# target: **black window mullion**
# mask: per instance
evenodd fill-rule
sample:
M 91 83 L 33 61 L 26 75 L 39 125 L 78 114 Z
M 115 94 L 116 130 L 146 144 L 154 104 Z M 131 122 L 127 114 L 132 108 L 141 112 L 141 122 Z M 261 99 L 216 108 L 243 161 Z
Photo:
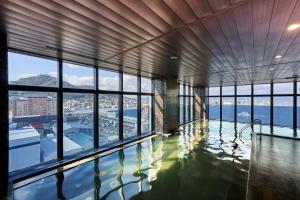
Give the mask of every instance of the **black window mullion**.
M 253 96 L 254 92 L 254 87 L 252 82 L 251 87 L 251 122 L 252 124 L 254 120 L 254 94 Z M 253 128 L 253 124 L 252 125 L 252 130 Z
M 206 105 L 207 116 L 205 117 L 209 120 L 210 119 L 209 116 L 210 109 L 209 108 L 209 99 L 210 101 L 209 97 L 209 87 L 207 90 L 207 95 L 208 97 L 205 99 L 207 100 Z
M 119 95 L 119 140 L 122 141 L 123 141 L 124 137 L 123 139 L 123 120 L 124 122 L 123 117 L 123 72 L 120 72 L 119 75 L 119 88 L 121 92 Z
M 236 124 L 237 120 L 237 85 L 235 85 L 234 88 L 234 121 Z
M 141 93 L 140 95 L 141 91 L 141 76 L 138 76 L 138 82 L 137 89 L 139 94 L 137 96 L 137 109 L 138 107 L 137 114 L 137 127 L 138 131 L 137 129 L 138 136 L 141 136 Z
M 152 98 L 151 105 L 151 113 L 152 111 L 151 116 L 151 133 L 154 132 L 155 132 L 155 95 L 154 97 L 155 93 L 154 95 L 155 90 L 154 81 L 155 80 L 151 79 L 151 87 L 152 85 L 151 90 L 152 93 L 151 98 Z
M 57 97 L 57 159 L 59 160 L 63 160 L 63 63 L 62 59 L 59 59 L 58 62 L 58 81 L 59 83 Z
M 294 137 L 297 137 L 297 82 L 295 79 L 293 83 L 294 84 L 293 87 L 293 123 Z
M 98 68 L 95 67 L 94 76 L 95 87 L 96 91 L 94 95 L 94 117 L 93 115 L 94 121 L 94 147 L 95 149 L 99 148 L 99 105 L 98 101 L 99 97 L 98 91 L 99 87 L 98 82 L 99 84 L 99 72 Z
M 220 115 L 220 120 L 221 122 L 223 117 L 222 112 L 223 107 L 222 104 L 222 86 L 220 86 L 220 110 L 219 117 Z
M 271 89 L 270 102 L 270 120 L 271 134 L 273 134 L 274 118 L 273 119 L 274 115 L 274 96 L 273 98 L 274 94 L 274 85 L 272 81 L 271 85 Z

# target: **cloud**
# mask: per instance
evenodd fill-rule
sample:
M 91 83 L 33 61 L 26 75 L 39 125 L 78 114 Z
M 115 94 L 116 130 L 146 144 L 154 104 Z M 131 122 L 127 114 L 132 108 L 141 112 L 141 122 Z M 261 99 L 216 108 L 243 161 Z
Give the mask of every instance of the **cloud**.
M 81 66 L 69 63 L 64 63 L 64 66 L 69 68 L 76 69 L 81 67 Z
M 119 88 L 119 78 L 117 77 L 101 77 L 99 80 L 99 88 L 102 90 L 115 90 Z
M 123 83 L 124 87 L 126 90 L 127 91 L 137 91 L 137 77 L 135 76 L 128 75 L 124 75 L 123 78 Z
M 63 76 L 63 80 L 70 83 L 74 85 L 94 85 L 94 80 L 93 76 L 80 76 L 64 74 Z

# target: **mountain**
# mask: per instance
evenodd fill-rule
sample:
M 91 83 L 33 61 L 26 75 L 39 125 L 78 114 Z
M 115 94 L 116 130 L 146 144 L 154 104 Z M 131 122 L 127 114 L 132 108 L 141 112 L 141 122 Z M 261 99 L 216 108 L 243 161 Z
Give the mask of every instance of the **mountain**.
M 10 84 L 15 85 L 28 85 L 39 86 L 50 87 L 54 87 L 58 86 L 58 79 L 49 75 L 37 75 L 39 76 L 35 76 L 24 78 L 22 78 L 16 81 L 11 81 Z M 63 87 L 68 88 L 75 88 L 88 89 L 92 89 L 92 87 L 88 85 L 76 85 L 76 86 L 68 82 L 64 81 L 63 83 Z

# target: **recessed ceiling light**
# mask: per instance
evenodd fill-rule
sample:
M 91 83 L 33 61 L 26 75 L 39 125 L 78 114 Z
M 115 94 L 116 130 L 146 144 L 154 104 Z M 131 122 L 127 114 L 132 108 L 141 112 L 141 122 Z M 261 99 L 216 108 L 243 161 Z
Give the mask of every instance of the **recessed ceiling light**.
M 170 60 L 177 60 L 179 58 L 176 56 L 170 56 Z
M 292 24 L 288 26 L 287 30 L 289 31 L 293 31 L 299 28 L 300 28 L 300 24 Z
M 274 69 L 273 67 L 268 70 L 272 71 L 274 70 Z
M 282 56 L 280 55 L 276 55 L 275 58 L 276 59 L 282 58 Z

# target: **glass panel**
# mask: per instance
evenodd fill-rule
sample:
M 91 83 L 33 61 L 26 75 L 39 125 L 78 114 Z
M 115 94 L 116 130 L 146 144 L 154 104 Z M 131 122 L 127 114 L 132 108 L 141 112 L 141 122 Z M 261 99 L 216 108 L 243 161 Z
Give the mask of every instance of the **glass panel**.
M 181 87 L 179 89 L 180 91 L 180 95 L 184 95 L 184 87 L 181 83 L 179 87 Z
M 229 121 L 234 121 L 234 97 L 223 97 L 222 100 L 222 120 Z
M 293 94 L 293 83 L 289 82 L 291 83 L 277 83 L 273 84 L 274 94 Z
M 115 94 L 99 94 L 99 142 L 100 146 L 103 146 L 115 142 L 119 141 L 119 95 Z
M 63 87 L 68 88 L 72 88 L 89 89 L 93 89 L 95 88 L 94 77 L 94 69 L 91 67 L 82 66 L 69 63 L 63 63 Z
M 239 85 L 241 86 L 237 86 L 237 95 L 251 95 L 251 85 Z
M 99 70 L 99 90 L 120 91 L 119 90 L 119 86 L 120 82 L 119 81 L 120 77 L 118 72 L 114 72 L 105 70 Z
M 190 121 L 189 108 L 190 110 L 189 106 L 190 100 L 189 101 L 190 98 L 189 97 L 185 97 L 185 105 L 186 103 L 185 108 L 185 122 L 189 122 Z
M 93 135 L 94 131 L 93 122 L 93 108 L 94 96 L 93 94 L 73 93 L 64 93 L 63 98 L 63 113 L 64 119 L 63 124 L 64 128 L 63 137 L 64 156 L 66 156 L 80 152 L 89 149 L 93 148 Z
M 216 96 L 220 95 L 220 87 L 209 87 L 209 96 Z
M 189 95 L 194 96 L 194 89 L 191 85 L 190 89 L 190 93 L 192 93 Z
M 251 122 L 251 97 L 237 97 L 237 120 L 238 122 L 247 123 Z
M 9 172 L 28 167 L 50 160 L 56 159 L 57 136 L 56 131 L 56 122 L 57 116 L 56 105 L 57 98 L 56 93 L 34 92 L 28 91 L 24 92 L 18 91 L 10 91 L 9 94 Z
M 141 92 L 146 93 L 152 93 L 152 80 L 148 78 L 143 78 L 142 76 L 141 81 Z
M 254 94 L 270 94 L 270 84 L 261 84 L 257 85 L 253 85 L 254 89 Z
M 254 119 L 260 119 L 264 125 L 265 124 L 269 126 L 263 126 L 263 133 L 265 133 L 269 134 L 270 132 L 270 126 L 269 128 L 270 120 L 270 97 L 254 97 Z
M 194 97 L 191 97 L 190 100 L 190 120 L 194 120 Z
M 185 95 L 190 95 L 190 88 L 187 84 L 185 87 Z
M 151 133 L 151 132 L 152 126 L 151 128 L 152 122 L 152 97 L 150 96 L 141 96 L 141 133 L 142 135 Z
M 218 97 L 210 97 L 209 100 L 209 119 L 219 120 L 220 118 L 220 98 Z
M 58 65 L 57 61 L 25 55 L 9 52 L 8 53 L 8 64 L 9 84 L 18 85 L 38 86 L 53 87 L 58 87 L 58 75 L 57 68 L 58 70 Z
M 184 97 L 180 97 L 180 124 L 183 124 L 184 122 Z
M 273 118 L 274 126 L 273 130 L 276 135 L 288 136 L 292 137 L 293 135 L 293 128 L 292 130 L 293 124 L 293 97 L 291 96 L 289 97 L 274 97 L 273 100 L 274 104 L 273 109 Z M 288 128 L 282 128 L 283 127 L 290 127 Z M 278 127 L 279 125 L 281 128 Z
M 300 94 L 300 82 L 297 82 L 297 94 Z
M 222 87 L 222 95 L 234 95 L 234 86 L 228 86 L 226 87 Z
M 137 87 L 138 81 L 137 76 L 125 74 L 123 74 L 123 90 L 127 92 L 137 92 Z
M 137 95 L 124 95 L 123 98 L 123 129 L 124 139 L 134 136 L 137 136 Z

